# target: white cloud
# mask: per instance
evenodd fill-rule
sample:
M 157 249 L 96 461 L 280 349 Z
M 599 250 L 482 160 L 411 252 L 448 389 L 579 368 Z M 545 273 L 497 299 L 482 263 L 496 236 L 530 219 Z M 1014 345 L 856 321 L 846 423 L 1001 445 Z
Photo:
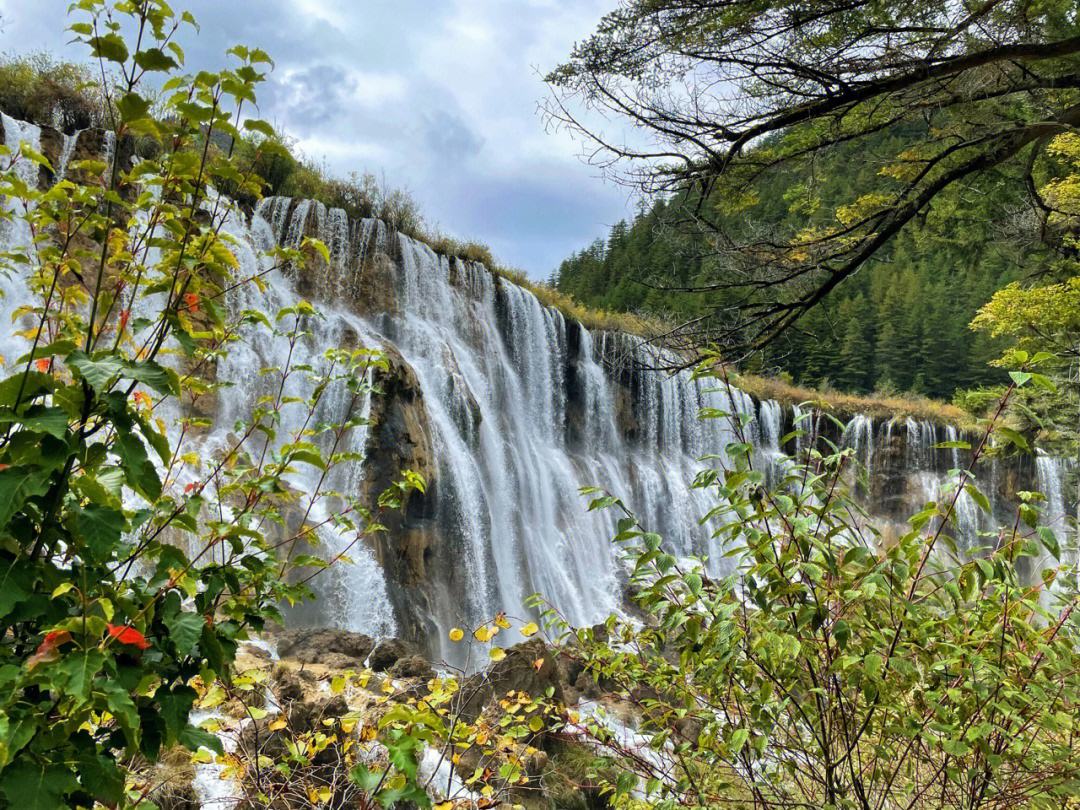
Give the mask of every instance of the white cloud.
M 218 66 L 226 49 L 237 42 L 260 46 L 274 57 L 277 67 L 260 95 L 261 114 L 294 135 L 307 156 L 324 161 L 336 172 L 371 171 L 414 193 L 429 218 L 456 235 L 490 242 L 503 260 L 544 278 L 565 258 L 628 213 L 625 190 L 598 182 L 595 169 L 579 161 L 580 146 L 563 133 L 546 133 L 536 103 L 547 93 L 540 76 L 567 56 L 574 42 L 584 38 L 616 0 L 307 0 L 176 0 L 173 6 L 190 8 L 202 24 L 201 35 L 184 39 L 190 69 Z M 44 49 L 75 56 L 60 25 L 68 0 L 0 0 L 0 50 L 21 52 Z

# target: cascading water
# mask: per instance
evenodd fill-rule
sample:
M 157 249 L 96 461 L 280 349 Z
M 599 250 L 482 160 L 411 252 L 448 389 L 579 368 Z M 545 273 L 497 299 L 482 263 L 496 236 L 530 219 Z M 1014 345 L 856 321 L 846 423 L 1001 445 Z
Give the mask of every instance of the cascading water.
M 725 565 L 699 520 L 714 504 L 708 494 L 688 488 L 706 453 L 718 453 L 738 437 L 731 420 L 697 418 L 702 407 L 732 413 L 748 422 L 746 439 L 759 446 L 754 464 L 774 475 L 787 452 L 808 450 L 807 438 L 781 442 L 803 411 L 753 399 L 738 389 L 717 390 L 686 372 L 671 374 L 649 368 L 678 366 L 678 360 L 623 334 L 587 331 L 518 286 L 495 276 L 479 264 L 450 259 L 372 219 L 356 221 L 317 202 L 273 198 L 263 201 L 249 223 L 230 222 L 241 277 L 260 274 L 268 284 L 264 293 L 245 285 L 230 295 L 229 307 L 272 312 L 305 297 L 316 300 L 320 314 L 296 348 L 292 363 L 318 365 L 329 347 L 383 347 L 414 375 L 423 417 L 418 429 L 430 447 L 432 480 L 423 516 L 406 516 L 432 535 L 427 582 L 387 581 L 384 566 L 408 554 L 405 537 L 390 537 L 375 552 L 328 526 L 318 531 L 325 553 L 348 551 L 355 564 L 336 567 L 321 577 L 323 619 L 355 631 L 425 635 L 431 654 L 452 660 L 456 650 L 446 642 L 448 628 L 488 620 L 499 610 L 517 611 L 531 593 L 541 593 L 575 625 L 595 622 L 622 605 L 620 566 L 611 542 L 613 515 L 587 512 L 579 488 L 598 485 L 620 495 L 650 530 L 659 531 L 675 554 L 711 554 L 710 571 L 721 574 Z M 853 451 L 869 482 L 862 494 L 871 512 L 899 520 L 942 492 L 964 461 L 958 449 L 934 449 L 940 440 L 956 441 L 957 431 L 913 420 L 882 423 L 857 415 L 837 439 Z M 217 370 L 218 379 L 239 383 L 219 392 L 213 430 L 200 439 L 204 457 L 227 444 L 232 427 L 275 382 L 257 370 L 287 363 L 285 343 L 243 335 Z M 270 266 L 263 253 L 275 245 L 298 246 L 306 235 L 318 236 L 329 248 L 332 266 L 314 274 Z M 326 392 L 318 418 L 334 421 L 375 411 L 371 398 L 353 403 L 342 386 Z M 1060 469 L 1041 456 L 1038 475 L 1051 495 L 1050 513 L 1066 515 Z M 970 545 L 984 519 L 965 493 L 958 499 L 957 534 Z M 364 426 L 348 431 L 341 451 L 376 455 L 387 451 Z M 21 278 L 4 278 L 1 319 L 29 300 Z M 38 129 L 3 117 L 6 144 L 40 142 Z M 356 467 L 329 483 L 337 491 L 359 495 L 367 484 L 365 469 Z M 291 435 L 302 427 L 302 408 L 287 406 L 281 410 L 280 434 Z M 4 248 L 30 243 L 14 221 L 0 231 Z M 316 487 L 313 470 L 297 472 L 289 483 L 303 494 Z M 0 349 L 9 364 L 25 345 L 5 335 Z M 58 165 L 69 161 L 77 136 L 69 137 Z M 318 501 L 308 518 L 317 523 L 329 507 Z M 24 182 L 36 182 L 37 166 L 26 160 Z M 113 141 L 105 139 L 108 161 L 117 153 Z
M 18 273 L 0 273 L 0 322 L 3 326 L 0 336 L 0 362 L 9 367 L 27 348 L 26 342 L 13 334 L 8 325 L 16 321 L 15 314 L 29 299 L 30 294 L 25 276 Z M 40 128 L 0 113 L 3 125 L 4 139 L 15 161 L 15 171 L 20 181 L 31 187 L 38 186 L 39 168 L 37 163 L 24 157 L 16 157 L 20 144 L 25 144 L 36 151 L 40 151 L 41 141 Z M 4 250 L 29 251 L 32 239 L 28 224 L 17 215 L 0 221 L 0 242 Z M 12 200 L 4 200 L 4 207 L 9 213 L 18 214 L 19 202 Z

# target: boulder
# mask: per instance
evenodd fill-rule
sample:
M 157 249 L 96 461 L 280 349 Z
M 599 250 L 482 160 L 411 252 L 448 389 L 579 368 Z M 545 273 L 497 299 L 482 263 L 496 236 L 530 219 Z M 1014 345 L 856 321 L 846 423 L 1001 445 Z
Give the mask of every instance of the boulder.
M 402 657 L 390 667 L 389 674 L 396 678 L 415 678 L 429 680 L 435 677 L 435 672 L 430 663 L 424 657 L 417 655 Z
M 271 678 L 271 689 L 276 700 L 282 705 L 303 700 L 306 690 L 298 675 L 286 666 L 280 665 L 274 669 Z
M 540 639 L 534 638 L 508 649 L 504 658 L 491 666 L 487 671 L 476 674 L 467 679 L 460 692 L 462 702 L 459 707 L 462 716 L 470 720 L 477 718 L 487 705 L 501 698 L 511 691 L 525 693 L 534 697 L 543 697 L 548 689 L 552 689 L 552 701 L 564 702 L 564 688 L 556 652 L 550 648 Z
M 371 652 L 368 658 L 368 664 L 373 671 L 380 672 L 390 670 L 398 661 L 409 656 L 410 652 L 403 641 L 391 638 L 380 641 Z
M 342 630 L 301 628 L 284 631 L 277 639 L 278 653 L 281 658 L 292 658 L 302 663 L 319 664 L 340 669 L 359 668 L 375 646 L 373 639 L 367 635 Z

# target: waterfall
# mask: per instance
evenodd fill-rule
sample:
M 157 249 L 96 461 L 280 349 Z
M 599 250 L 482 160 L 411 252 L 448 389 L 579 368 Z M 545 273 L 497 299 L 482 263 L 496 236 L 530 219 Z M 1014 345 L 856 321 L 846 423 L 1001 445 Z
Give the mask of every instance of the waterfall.
M 25 272 L 0 272 L 0 354 L 0 363 L 10 367 L 29 347 L 26 341 L 12 334 L 11 324 L 16 323 L 24 328 L 29 325 L 25 316 L 17 320 L 15 316 L 17 311 L 30 301 L 31 296 Z M 37 126 L 16 120 L 0 112 L 3 126 L 5 144 L 13 157 L 18 154 L 19 146 L 24 143 L 36 151 L 41 151 L 41 131 Z M 5 250 L 20 251 L 32 253 L 32 236 L 28 225 L 21 217 L 15 216 L 7 220 L 0 220 L 0 244 Z M 35 162 L 23 157 L 17 157 L 15 167 L 19 180 L 31 187 L 38 186 L 39 166 Z M 19 201 L 5 199 L 3 204 L 8 213 L 18 213 Z
M 55 168 L 55 178 L 56 182 L 62 181 L 66 176 L 69 165 L 75 151 L 82 129 L 71 134 L 64 134 L 61 152 Z
M 430 488 L 420 507 L 402 516 L 402 531 L 370 547 L 328 524 L 317 532 L 324 554 L 348 553 L 355 564 L 335 567 L 317 578 L 323 621 L 378 635 L 400 633 L 424 636 L 432 656 L 454 661 L 460 650 L 446 640 L 449 628 L 474 626 L 502 609 L 520 615 L 530 594 L 541 593 L 574 625 L 591 624 L 622 608 L 625 574 L 611 539 L 616 514 L 588 511 L 579 489 L 597 485 L 621 497 L 647 529 L 661 533 L 673 554 L 706 556 L 713 576 L 730 570 L 701 519 L 716 504 L 712 494 L 687 487 L 696 474 L 735 440 L 755 443 L 754 464 L 774 480 L 785 470 L 783 435 L 788 424 L 810 431 L 802 412 L 677 370 L 683 359 L 628 335 L 586 330 L 524 289 L 476 263 L 449 258 L 371 218 L 351 222 L 344 211 L 315 202 L 277 197 L 262 200 L 248 223 L 235 215 L 227 224 L 242 277 L 261 275 L 265 291 L 244 284 L 225 299 L 232 313 L 255 309 L 271 313 L 309 297 L 320 310 L 293 351 L 292 363 L 320 367 L 327 348 L 384 348 L 415 386 L 416 429 L 429 455 Z M 955 441 L 957 431 L 912 419 L 882 422 L 857 414 L 837 436 L 875 483 L 860 493 L 873 513 L 899 523 L 927 500 L 939 497 L 964 461 L 960 451 L 934 449 L 941 437 Z M 243 331 L 217 369 L 217 379 L 234 383 L 218 392 L 212 430 L 196 439 L 201 457 L 209 458 L 228 445 L 235 423 L 248 417 L 259 398 L 272 392 L 279 377 L 258 372 L 287 363 L 287 345 L 253 330 Z M 338 471 L 329 488 L 352 496 L 365 492 L 382 455 L 394 454 L 363 424 L 346 432 L 339 452 L 370 455 L 370 464 Z M 324 394 L 316 420 L 383 419 L 393 392 L 356 401 L 337 383 Z M 273 267 L 265 252 L 276 245 L 296 247 L 311 234 L 329 247 L 330 267 Z M 1066 519 L 1061 465 L 1040 456 L 1037 473 L 1050 498 L 1048 513 Z M 966 546 L 987 523 L 967 494 L 961 494 L 955 523 Z M 23 277 L 4 277 L 0 319 L 32 301 Z M 40 146 L 39 130 L 4 117 L 5 142 Z M 303 428 L 304 406 L 286 401 L 279 414 L 282 440 Z M 318 484 L 316 469 L 300 464 L 287 483 L 299 493 L 312 492 Z M 3 248 L 25 247 L 31 242 L 17 219 L 0 226 Z M 396 565 L 411 554 L 424 558 L 422 581 L 408 580 Z M 26 344 L 6 333 L 0 344 L 8 368 Z M 326 518 L 336 506 L 323 500 L 312 505 L 311 523 Z M 76 134 L 63 142 L 58 177 L 76 149 Z M 24 182 L 37 183 L 37 165 L 23 161 Z M 698 419 L 701 409 L 732 414 L 732 419 Z M 286 397 L 304 397 L 298 377 L 289 384 Z M 107 161 L 115 158 L 116 143 L 106 138 Z M 810 447 L 805 436 L 794 443 L 797 453 Z M 420 535 L 427 546 L 409 546 Z
M 1065 477 L 1070 465 L 1065 459 L 1053 457 L 1039 451 L 1036 457 L 1037 488 L 1046 498 L 1043 508 L 1042 523 L 1053 531 L 1062 552 L 1061 562 L 1074 566 L 1074 581 L 1071 588 L 1080 588 L 1080 548 L 1071 525 L 1065 494 Z M 1052 561 L 1046 557 L 1039 561 L 1045 565 L 1053 565 Z M 1059 583 L 1055 587 L 1059 590 L 1069 591 Z

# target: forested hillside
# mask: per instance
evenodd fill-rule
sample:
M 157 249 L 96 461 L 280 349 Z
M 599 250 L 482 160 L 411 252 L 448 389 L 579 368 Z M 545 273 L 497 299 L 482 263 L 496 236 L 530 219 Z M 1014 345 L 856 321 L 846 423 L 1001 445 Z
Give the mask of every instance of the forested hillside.
M 1020 178 L 1000 170 L 943 197 L 912 227 L 899 234 L 881 255 L 848 280 L 757 360 L 765 370 L 786 371 L 801 383 L 816 386 L 827 384 L 850 392 L 909 391 L 947 399 L 958 389 L 998 381 L 1000 372 L 987 365 L 1001 351 L 989 337 L 968 327 L 976 312 L 999 287 L 1038 271 L 1042 258 L 1025 236 L 1029 219 Z M 555 279 L 558 288 L 590 306 L 659 315 L 675 323 L 733 304 L 744 291 L 682 294 L 664 288 L 690 286 L 716 276 L 726 257 L 692 222 L 701 199 L 683 197 L 662 199 L 629 222 L 617 222 L 608 235 L 562 263 Z M 836 145 L 825 158 L 757 184 L 751 191 L 755 204 L 750 211 L 731 200 L 711 198 L 702 205 L 745 236 L 767 239 L 769 235 L 820 225 L 853 188 L 865 187 L 912 135 L 898 130 L 857 145 Z

